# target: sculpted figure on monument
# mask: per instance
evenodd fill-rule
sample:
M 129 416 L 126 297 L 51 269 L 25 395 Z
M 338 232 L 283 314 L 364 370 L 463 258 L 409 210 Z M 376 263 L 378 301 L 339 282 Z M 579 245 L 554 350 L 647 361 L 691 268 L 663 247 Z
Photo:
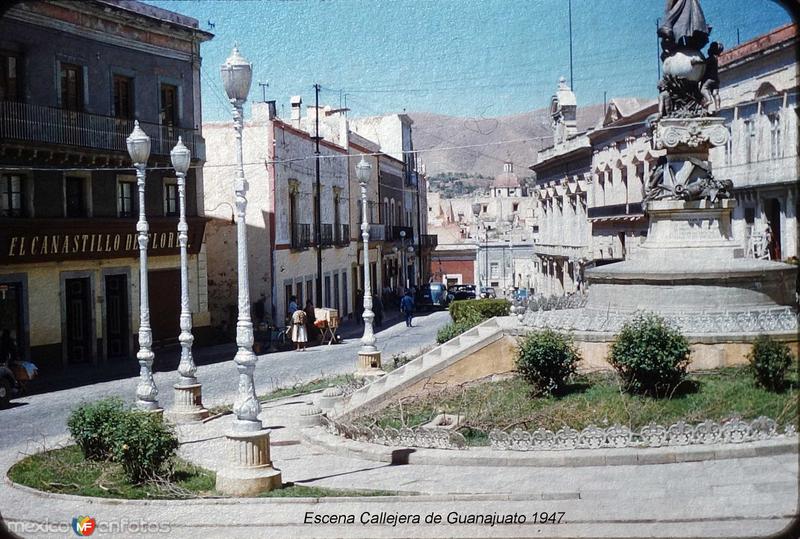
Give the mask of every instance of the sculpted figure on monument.
M 718 42 L 713 43 L 708 52 L 708 59 L 702 54 L 702 49 L 708 42 L 711 27 L 707 25 L 699 0 L 667 0 L 665 12 L 658 34 L 661 39 L 663 70 L 664 75 L 659 84 L 659 113 L 661 117 L 684 118 L 701 117 L 709 114 L 709 106 L 716 103 L 713 92 L 718 88 L 717 71 L 717 57 L 724 47 Z

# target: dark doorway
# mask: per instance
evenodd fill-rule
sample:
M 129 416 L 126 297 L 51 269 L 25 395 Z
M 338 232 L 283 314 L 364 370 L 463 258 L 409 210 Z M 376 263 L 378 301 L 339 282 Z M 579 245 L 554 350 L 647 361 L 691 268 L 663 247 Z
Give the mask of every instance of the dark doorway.
M 92 322 L 91 309 L 91 301 L 92 297 L 89 278 L 65 279 L 66 331 L 66 358 L 69 363 L 80 363 L 92 361 L 93 357 L 92 336 L 91 326 Z
M 23 359 L 25 347 L 25 342 L 23 320 L 23 307 L 22 288 L 21 283 L 2 283 L 0 286 L 0 334 L 4 334 L 7 330 L 11 339 L 11 350 L 0 350 L 0 363 L 9 356 L 13 359 Z
M 181 291 L 180 276 L 180 269 L 160 270 L 148 272 L 150 319 L 154 346 L 165 346 L 177 343 L 180 330 L 179 322 L 180 312 L 180 295 Z
M 773 198 L 764 200 L 764 211 L 769 226 L 771 230 L 771 238 L 768 245 L 771 260 L 781 260 L 781 249 L 780 206 L 778 199 Z
M 127 358 L 129 354 L 129 338 L 128 313 L 129 309 L 127 275 L 109 275 L 105 277 L 106 325 L 106 358 L 111 359 Z

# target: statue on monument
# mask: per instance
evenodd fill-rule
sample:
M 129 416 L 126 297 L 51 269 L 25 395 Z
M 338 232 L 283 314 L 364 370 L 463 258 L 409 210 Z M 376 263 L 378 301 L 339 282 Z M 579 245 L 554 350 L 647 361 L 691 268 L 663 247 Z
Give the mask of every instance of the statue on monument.
M 662 48 L 663 78 L 658 82 L 659 98 L 658 112 L 649 122 L 654 148 L 667 150 L 667 155 L 659 159 L 643 189 L 643 208 L 652 200 L 708 200 L 712 202 L 732 196 L 732 182 L 716 180 L 713 176 L 708 156 L 710 147 L 724 145 L 730 136 L 723 119 L 716 114 L 719 109 L 719 87 L 718 58 L 724 48 L 720 42 L 711 42 L 706 57 L 701 50 L 709 43 L 711 28 L 706 22 L 699 0 L 666 0 L 665 15 L 657 31 Z
M 664 75 L 659 84 L 659 112 L 661 117 L 701 117 L 708 114 L 710 105 L 714 103 L 713 90 L 718 87 L 717 58 L 723 48 L 717 41 L 710 46 L 708 59 L 702 54 L 702 49 L 708 42 L 712 28 L 707 25 L 699 0 L 667 0 L 663 21 L 657 32 L 661 42 L 663 69 Z

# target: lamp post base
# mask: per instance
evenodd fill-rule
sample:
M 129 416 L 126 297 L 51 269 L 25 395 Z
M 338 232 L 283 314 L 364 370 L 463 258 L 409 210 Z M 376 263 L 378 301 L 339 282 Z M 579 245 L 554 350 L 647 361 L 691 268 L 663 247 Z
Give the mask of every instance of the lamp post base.
M 354 376 L 357 378 L 376 378 L 387 374 L 381 368 L 381 355 L 380 351 L 365 351 L 361 350 L 358 353 L 357 367 Z
M 259 431 L 239 433 L 233 432 L 227 435 L 228 442 L 232 446 L 234 462 L 227 467 L 217 472 L 216 479 L 216 490 L 227 495 L 241 497 L 255 495 L 262 492 L 281 488 L 282 484 L 281 471 L 274 468 L 270 459 L 269 438 L 270 430 L 263 429 Z
M 175 405 L 167 414 L 168 419 L 177 424 L 181 424 L 197 422 L 202 420 L 209 416 L 209 411 L 202 406 L 202 386 L 199 384 L 182 385 L 178 384 L 174 385 L 174 399 Z

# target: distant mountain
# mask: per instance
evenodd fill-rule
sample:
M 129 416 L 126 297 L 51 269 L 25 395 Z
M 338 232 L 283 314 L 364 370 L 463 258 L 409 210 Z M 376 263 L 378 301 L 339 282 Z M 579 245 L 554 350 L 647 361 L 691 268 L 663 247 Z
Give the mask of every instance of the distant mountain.
M 413 136 L 415 148 L 422 149 L 443 148 L 442 151 L 424 151 L 418 157 L 424 163 L 429 176 L 466 173 L 467 178 L 474 178 L 474 182 L 482 186 L 503 170 L 503 163 L 510 160 L 514 165 L 514 170 L 521 179 L 533 174 L 527 167 L 535 163 L 538 149 L 552 144 L 552 131 L 548 109 L 538 109 L 531 112 L 508 116 L 484 118 L 464 118 L 424 112 L 407 113 L 413 120 Z M 578 126 L 579 132 L 595 125 L 603 114 L 603 106 L 599 104 L 578 108 Z M 473 147 L 458 149 L 444 149 L 463 146 Z M 499 144 L 501 141 L 524 141 Z

